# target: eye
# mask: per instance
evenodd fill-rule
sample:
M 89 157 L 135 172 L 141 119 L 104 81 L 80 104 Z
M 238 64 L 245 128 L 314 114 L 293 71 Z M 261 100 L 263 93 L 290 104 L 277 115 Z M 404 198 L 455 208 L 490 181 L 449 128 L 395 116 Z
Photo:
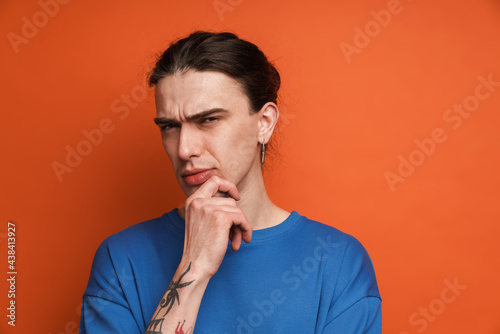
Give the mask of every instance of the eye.
M 220 118 L 216 117 L 205 117 L 207 118 L 203 118 L 200 123 L 212 123 L 218 120 Z
M 161 126 L 160 125 L 160 130 L 161 132 L 170 130 L 176 127 L 177 127 L 177 125 L 172 123 L 168 123 L 166 124 L 165 124 Z

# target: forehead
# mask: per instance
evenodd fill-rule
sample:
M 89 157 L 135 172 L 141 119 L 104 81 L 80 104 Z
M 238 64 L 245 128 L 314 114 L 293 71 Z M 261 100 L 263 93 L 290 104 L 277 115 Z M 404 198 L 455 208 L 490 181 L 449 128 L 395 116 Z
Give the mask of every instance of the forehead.
M 224 73 L 213 71 L 199 71 L 189 70 L 183 73 L 177 72 L 161 79 L 157 84 L 155 94 L 157 113 L 162 116 L 172 117 L 176 115 L 180 117 L 192 115 L 204 110 L 215 108 L 223 108 L 231 111 L 235 107 L 241 108 L 243 103 L 248 110 L 248 99 L 239 82 Z

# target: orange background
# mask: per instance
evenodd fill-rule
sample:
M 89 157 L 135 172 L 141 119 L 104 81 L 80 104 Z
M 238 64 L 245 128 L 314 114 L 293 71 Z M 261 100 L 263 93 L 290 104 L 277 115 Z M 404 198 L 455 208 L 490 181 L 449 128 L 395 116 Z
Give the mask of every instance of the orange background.
M 383 333 L 499 333 L 500 205 L 500 87 L 496 87 L 456 129 L 442 118 L 453 105 L 472 101 L 481 77 L 500 82 L 500 2 L 491 0 L 443 1 L 402 0 L 384 26 L 375 24 L 374 14 L 397 4 L 395 0 L 357 1 L 270 1 L 258 0 L 132 1 L 70 1 L 45 21 L 38 1 L 9 1 L 0 3 L 1 41 L 1 142 L 2 152 L 0 232 L 2 277 L 7 277 L 7 221 L 17 222 L 16 328 L 7 325 L 6 310 L 8 304 L 6 278 L 1 278 L 0 332 L 5 333 L 77 333 L 79 309 L 95 249 L 105 237 L 126 227 L 160 215 L 183 202 L 184 196 L 174 177 L 152 118 L 155 114 L 153 94 L 139 95 L 148 67 L 169 42 L 196 29 L 229 30 L 257 44 L 274 61 L 282 76 L 280 147 L 265 177 L 272 200 L 282 207 L 336 227 L 357 237 L 366 247 L 374 263 L 383 300 Z M 53 168 L 54 162 L 65 164 L 68 147 L 84 149 L 85 133 L 97 128 L 104 118 L 111 128 L 89 154 L 59 180 Z M 421 164 L 390 188 L 385 172 L 397 173 L 401 157 L 407 160 L 412 156 Z M 428 140 L 435 128 L 441 128 L 447 138 L 427 156 L 419 155 L 416 140 Z M 23 37 L 23 25 L 34 20 L 41 26 L 17 47 L 8 39 L 15 35 Z M 447 281 L 463 286 L 452 302 L 443 303 L 441 295 Z M 358 50 L 346 58 L 340 45 L 355 46 L 356 28 L 369 29 L 370 37 L 358 37 Z M 126 103 L 120 100 L 133 92 L 136 98 Z M 430 306 L 432 318 L 418 314 Z M 220 14 L 213 4 L 225 4 Z

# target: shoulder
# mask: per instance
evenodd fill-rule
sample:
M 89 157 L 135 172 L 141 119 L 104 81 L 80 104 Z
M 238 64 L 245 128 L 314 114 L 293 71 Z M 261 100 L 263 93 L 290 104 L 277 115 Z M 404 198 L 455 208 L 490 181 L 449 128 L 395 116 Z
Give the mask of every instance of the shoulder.
M 302 216 L 301 226 L 299 226 L 299 234 L 317 245 L 317 249 L 321 249 L 323 256 L 328 261 L 325 261 L 325 271 L 331 273 L 335 273 L 336 277 L 335 282 L 335 289 L 338 294 L 351 285 L 355 285 L 357 289 L 349 291 L 364 291 L 365 296 L 371 295 L 375 296 L 379 296 L 373 264 L 368 252 L 361 242 L 355 237 L 336 228 L 326 224 Z
M 118 282 L 124 275 L 125 268 L 129 267 L 131 262 L 139 263 L 153 254 L 159 242 L 169 234 L 168 221 L 169 212 L 164 215 L 135 224 L 128 227 L 107 237 L 100 243 L 95 252 L 92 263 L 89 282 L 87 288 L 87 292 L 92 291 L 101 291 L 103 287 L 108 287 L 108 290 L 118 290 Z
M 172 213 L 172 211 L 161 216 L 132 225 L 105 238 L 99 245 L 95 253 L 93 261 L 92 270 L 114 266 L 119 262 L 127 261 L 132 257 L 134 258 L 143 256 L 150 253 L 163 240 L 168 241 L 169 236 L 175 237 L 176 231 L 170 222 L 169 217 Z
M 297 233 L 303 238 L 307 240 L 314 240 L 321 243 L 321 241 L 328 243 L 332 247 L 336 249 L 345 251 L 349 249 L 350 250 L 349 255 L 352 256 L 356 254 L 361 255 L 367 255 L 366 250 L 357 238 L 332 226 L 309 218 L 303 215 L 297 213 L 299 216 L 299 223 L 297 227 Z
M 180 222 L 177 222 L 180 218 L 174 209 L 160 216 L 137 223 L 106 237 L 101 243 L 100 248 L 105 247 L 110 249 L 123 251 L 125 252 L 139 249 L 150 244 L 154 244 L 164 239 L 167 243 L 169 238 L 178 238 L 179 236 L 183 236 L 183 230 L 180 226 Z

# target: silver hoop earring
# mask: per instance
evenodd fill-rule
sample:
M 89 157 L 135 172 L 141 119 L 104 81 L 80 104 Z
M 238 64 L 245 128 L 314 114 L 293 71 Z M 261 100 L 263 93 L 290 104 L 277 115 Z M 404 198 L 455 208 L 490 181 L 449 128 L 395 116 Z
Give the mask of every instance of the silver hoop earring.
M 265 145 L 263 142 L 262 146 L 261 157 L 261 166 L 265 165 L 264 164 L 265 156 Z

